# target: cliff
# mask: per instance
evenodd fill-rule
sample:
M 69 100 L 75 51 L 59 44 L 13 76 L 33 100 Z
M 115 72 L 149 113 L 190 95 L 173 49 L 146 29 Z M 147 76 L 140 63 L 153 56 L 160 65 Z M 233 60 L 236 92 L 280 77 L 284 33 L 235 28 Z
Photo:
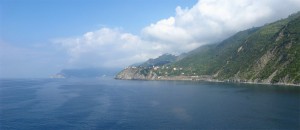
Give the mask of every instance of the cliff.
M 153 80 L 157 78 L 157 76 L 152 70 L 144 69 L 146 68 L 134 67 L 129 67 L 125 69 L 120 72 L 115 78 L 117 79 L 134 80 Z

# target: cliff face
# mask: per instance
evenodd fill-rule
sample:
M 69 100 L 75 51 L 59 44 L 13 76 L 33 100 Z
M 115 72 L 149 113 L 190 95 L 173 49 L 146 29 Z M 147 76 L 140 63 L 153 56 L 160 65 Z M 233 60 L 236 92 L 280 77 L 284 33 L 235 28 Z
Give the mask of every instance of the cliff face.
M 133 67 L 129 67 L 123 70 L 118 74 L 117 75 L 115 78 L 117 79 L 134 80 L 153 80 L 157 78 L 157 76 L 155 72 L 154 74 L 152 70 L 148 70 L 143 68 Z
M 252 28 L 238 33 L 218 44 L 202 46 L 190 52 L 183 58 L 172 63 L 158 66 L 151 68 L 135 68 L 138 70 L 126 69 L 116 76 L 122 79 L 179 79 L 177 80 L 186 79 L 219 81 L 244 82 L 274 84 L 291 84 L 300 85 L 300 13 L 296 14 L 292 15 L 288 18 L 257 28 Z M 208 75 L 209 78 L 202 78 Z

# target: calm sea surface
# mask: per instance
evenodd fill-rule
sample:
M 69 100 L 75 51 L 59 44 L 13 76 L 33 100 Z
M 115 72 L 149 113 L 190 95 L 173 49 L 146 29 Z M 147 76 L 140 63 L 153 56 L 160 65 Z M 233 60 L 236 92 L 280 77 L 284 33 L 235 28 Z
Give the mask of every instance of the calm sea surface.
M 179 81 L 133 81 L 115 80 L 111 78 L 103 78 L 99 79 L 4 79 L 0 80 L 0 130 L 13 129 L 37 129 L 41 130 L 50 129 L 56 130 L 57 129 L 124 129 L 201 129 L 300 129 L 300 87 L 290 87 L 263 85 L 230 84 L 218 83 L 193 82 Z

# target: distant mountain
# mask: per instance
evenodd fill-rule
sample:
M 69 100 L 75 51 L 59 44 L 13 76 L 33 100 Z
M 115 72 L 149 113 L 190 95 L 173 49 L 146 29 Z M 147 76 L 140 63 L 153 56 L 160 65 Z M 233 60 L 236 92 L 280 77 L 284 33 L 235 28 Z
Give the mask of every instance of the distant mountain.
M 185 57 L 168 65 L 168 69 L 164 68 L 151 68 L 146 71 L 141 68 L 134 74 L 124 76 L 124 70 L 115 77 L 122 79 L 139 79 L 134 76 L 142 74 L 139 72 L 148 72 L 147 74 L 143 73 L 145 79 L 152 79 L 156 80 L 161 79 L 173 79 L 169 77 L 175 77 L 174 80 L 180 80 L 184 79 L 191 80 L 201 80 L 224 81 L 241 82 L 264 83 L 291 84 L 300 84 L 300 13 L 296 13 L 286 18 L 273 23 L 267 24 L 261 27 L 253 28 L 239 32 L 218 44 L 213 44 L 202 46 L 186 54 Z
M 76 69 L 64 69 L 60 71 L 60 72 L 53 76 L 51 77 L 54 78 L 92 78 L 106 76 L 113 76 L 117 74 L 117 72 L 121 70 L 122 69 L 118 69 L 102 68 L 80 68 Z

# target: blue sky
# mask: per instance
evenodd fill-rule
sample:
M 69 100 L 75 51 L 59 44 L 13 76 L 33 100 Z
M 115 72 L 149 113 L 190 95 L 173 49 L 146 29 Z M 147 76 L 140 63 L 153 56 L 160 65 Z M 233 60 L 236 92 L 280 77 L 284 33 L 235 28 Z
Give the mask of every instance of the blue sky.
M 255 26 L 259 26 L 285 17 L 300 10 L 300 0 L 286 0 L 284 4 L 279 0 L 0 0 L 0 77 L 47 77 L 58 72 L 62 69 L 69 68 L 84 68 L 89 67 L 112 68 L 122 68 L 134 63 L 144 61 L 150 58 L 154 58 L 164 53 L 179 54 L 183 52 L 187 52 L 199 46 L 220 41 L 239 31 Z
M 35 42 L 44 42 L 52 38 L 74 36 L 80 35 L 85 32 L 96 29 L 103 26 L 112 27 L 119 27 L 133 33 L 139 33 L 140 29 L 146 26 L 150 23 L 155 22 L 163 18 L 173 15 L 176 6 L 190 7 L 197 2 L 194 0 L 146 0 L 72 0 L 1 0 L 1 36 L 2 40 L 9 42 L 12 44 L 24 44 L 29 45 Z
M 0 68 L 1 72 L 0 77 L 46 77 L 59 71 L 65 67 L 65 63 L 68 59 L 67 54 L 59 49 L 51 43 L 51 40 L 62 37 L 70 37 L 79 36 L 88 31 L 95 30 L 104 27 L 122 28 L 133 33 L 139 33 L 142 28 L 150 23 L 155 22 L 163 18 L 174 14 L 175 7 L 179 5 L 185 7 L 189 7 L 196 3 L 196 0 L 153 0 L 149 1 L 141 0 L 2 0 L 0 4 L 0 36 L 2 53 L 5 51 L 13 51 L 14 55 L 7 56 L 3 53 L 0 62 Z

